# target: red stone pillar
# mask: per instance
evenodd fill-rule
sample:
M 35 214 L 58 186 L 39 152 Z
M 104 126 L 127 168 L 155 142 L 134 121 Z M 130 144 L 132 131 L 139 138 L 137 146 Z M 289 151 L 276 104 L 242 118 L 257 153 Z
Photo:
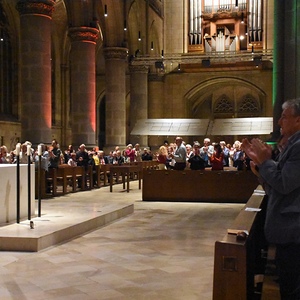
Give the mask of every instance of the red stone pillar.
M 71 39 L 70 69 L 71 79 L 71 116 L 72 138 L 72 144 L 76 147 L 83 143 L 88 147 L 95 146 L 96 140 L 96 63 L 95 54 L 96 42 L 99 33 L 98 29 L 89 27 L 75 27 L 69 29 L 69 35 Z
M 49 0 L 32 1 L 29 0 L 25 1 L 18 1 L 17 6 L 20 16 L 20 99 L 21 103 L 20 107 L 21 133 L 21 138 L 22 142 L 28 140 L 35 144 L 42 142 L 48 143 L 51 142 L 51 72 L 51 31 L 52 15 L 55 1 Z

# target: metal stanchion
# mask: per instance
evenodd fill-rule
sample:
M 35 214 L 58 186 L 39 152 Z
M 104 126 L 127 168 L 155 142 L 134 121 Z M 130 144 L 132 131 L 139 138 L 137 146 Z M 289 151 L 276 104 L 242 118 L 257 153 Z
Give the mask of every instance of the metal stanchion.
M 27 149 L 28 165 L 28 220 L 31 220 L 31 146 L 29 145 L 27 145 Z
M 16 174 L 16 199 L 16 217 L 17 223 L 20 223 L 20 161 L 19 157 L 20 153 L 20 145 L 17 145 L 16 150 L 17 167 Z
M 41 217 L 41 188 L 42 184 L 41 179 L 42 181 L 41 174 L 41 160 L 42 150 L 42 146 L 40 145 L 38 145 L 38 156 L 39 160 L 38 169 L 38 217 Z

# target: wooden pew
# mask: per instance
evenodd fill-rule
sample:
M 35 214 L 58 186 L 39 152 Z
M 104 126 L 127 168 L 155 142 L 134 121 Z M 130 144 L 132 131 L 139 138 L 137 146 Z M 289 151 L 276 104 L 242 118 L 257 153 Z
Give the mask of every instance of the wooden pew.
M 65 195 L 68 191 L 68 185 L 70 184 L 73 192 L 77 191 L 76 190 L 77 173 L 81 174 L 81 167 L 72 167 L 66 164 L 62 164 L 64 165 L 59 165 L 59 167 L 57 168 L 52 168 L 48 170 L 47 177 L 48 182 L 52 183 L 52 189 L 51 187 L 52 195 L 54 196 L 61 195 L 59 194 Z M 62 186 L 62 190 L 60 193 L 58 190 L 58 186 Z
M 101 184 L 101 166 L 100 164 L 95 166 L 96 180 L 97 187 L 100 188 Z
M 255 299 L 261 291 L 256 284 L 256 278 L 263 277 L 265 269 L 266 258 L 261 254 L 267 250 L 267 244 L 264 238 L 263 230 L 267 198 L 262 191 L 260 186 L 252 195 L 233 223 L 230 227 L 222 240 L 215 243 L 214 266 L 213 293 L 213 300 L 251 299 Z M 245 239 L 237 232 L 247 232 Z
M 182 171 L 172 170 L 155 170 L 143 169 L 143 188 L 142 195 L 144 201 L 185 201 L 189 202 L 193 201 L 200 202 L 230 202 L 243 203 L 247 202 L 253 191 L 258 186 L 258 178 L 250 171 L 200 171 L 186 170 Z
M 109 164 L 105 164 L 107 165 L 101 165 L 100 170 L 101 175 L 105 176 L 104 177 L 103 182 L 104 186 L 105 186 L 109 185 L 108 181 L 108 177 L 110 173 L 110 167 L 111 165 Z
M 78 191 L 78 185 L 78 180 L 81 181 L 81 185 L 79 188 L 79 190 L 85 190 L 85 184 L 86 176 L 88 176 L 89 182 L 88 188 L 92 188 L 93 183 L 89 178 L 92 178 L 93 175 L 91 166 L 86 173 L 83 167 L 72 167 L 66 164 L 59 165 L 58 169 L 50 168 L 47 173 L 42 168 L 41 173 L 41 198 L 46 198 L 50 196 L 46 192 L 47 186 L 49 186 L 51 190 L 51 195 L 54 196 L 63 195 L 69 192 L 74 192 Z M 36 182 L 35 193 L 37 199 L 38 197 L 38 182 L 39 184 L 38 176 L 38 172 L 36 169 Z M 62 189 L 58 191 L 58 187 L 62 187 Z
M 47 183 L 51 188 L 51 195 L 54 196 L 63 195 L 69 192 L 76 192 L 82 190 L 90 189 L 94 188 L 93 181 L 93 176 L 96 175 L 97 183 L 97 187 L 100 187 L 102 181 L 104 186 L 109 185 L 108 180 L 111 165 L 102 165 L 96 166 L 95 173 L 90 165 L 87 171 L 82 167 L 72 167 L 66 164 L 62 164 L 56 169 L 50 169 L 47 173 L 42 169 L 41 176 L 41 198 L 45 198 L 50 195 L 46 193 Z M 145 163 L 143 162 L 135 162 L 131 164 L 138 166 L 142 169 L 147 169 L 151 170 L 155 168 L 158 162 L 152 162 L 150 161 Z M 38 198 L 38 173 L 36 170 L 36 198 Z M 58 187 L 62 187 L 62 190 L 59 190 Z M 78 182 L 82 185 L 78 186 Z M 87 186 L 84 184 L 87 183 Z

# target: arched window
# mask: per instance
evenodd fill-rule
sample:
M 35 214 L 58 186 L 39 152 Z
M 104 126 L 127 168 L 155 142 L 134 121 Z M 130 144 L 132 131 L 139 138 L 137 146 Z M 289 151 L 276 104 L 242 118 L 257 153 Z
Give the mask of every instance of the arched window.
M 216 102 L 214 113 L 230 113 L 234 112 L 234 109 L 231 101 L 224 95 Z
M 248 114 L 254 113 L 256 114 L 260 112 L 260 110 L 259 103 L 249 95 L 247 95 L 242 101 L 239 106 L 238 108 L 238 112 L 243 113 L 250 113 Z

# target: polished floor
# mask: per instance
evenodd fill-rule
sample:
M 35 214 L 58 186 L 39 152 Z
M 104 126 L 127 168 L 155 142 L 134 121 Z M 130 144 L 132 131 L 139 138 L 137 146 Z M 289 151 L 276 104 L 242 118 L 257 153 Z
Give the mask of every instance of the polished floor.
M 123 203 L 134 206 L 134 212 L 107 225 L 68 241 L 44 249 L 38 252 L 0 251 L 0 300 L 12 299 L 21 300 L 26 299 L 87 300 L 91 299 L 170 300 L 201 300 L 212 299 L 214 241 L 223 237 L 228 227 L 244 205 L 240 204 L 146 202 L 142 200 L 142 194 L 137 182 L 131 182 L 130 193 L 126 193 L 119 184 L 114 187 L 113 193 L 109 193 L 109 187 L 104 187 L 97 190 L 82 192 L 48 200 L 42 200 L 42 210 L 44 217 L 48 215 L 61 216 L 75 204 L 85 215 L 95 216 L 95 202 L 102 207 Z M 40 227 L 42 222 L 35 219 L 35 231 Z M 60 217 L 60 222 L 64 223 L 64 218 Z

